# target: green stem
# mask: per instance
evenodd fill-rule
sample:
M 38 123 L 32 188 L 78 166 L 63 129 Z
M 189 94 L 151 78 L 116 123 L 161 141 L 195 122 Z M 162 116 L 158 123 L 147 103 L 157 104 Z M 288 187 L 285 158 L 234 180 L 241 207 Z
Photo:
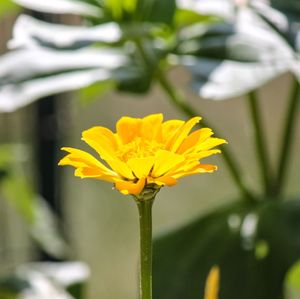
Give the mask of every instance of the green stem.
M 279 160 L 277 170 L 277 174 L 275 182 L 274 191 L 274 195 L 279 196 L 281 195 L 282 191 L 286 178 L 287 171 L 287 167 L 289 160 L 291 152 L 292 140 L 293 135 L 294 137 L 297 111 L 298 106 L 299 102 L 299 95 L 300 87 L 298 81 L 294 79 L 293 87 L 291 92 L 288 106 L 288 110 L 286 115 L 285 124 L 282 136 L 280 149 Z
M 192 117 L 200 114 L 194 110 L 179 94 L 168 81 L 167 79 L 161 71 L 157 71 L 157 79 L 163 89 L 169 97 L 173 104 L 183 112 L 189 117 Z M 240 173 L 240 170 L 234 158 L 232 153 L 227 149 L 223 147 L 222 150 L 222 156 L 227 165 L 228 168 L 234 181 L 238 187 L 241 193 L 244 197 L 248 199 L 253 200 L 253 196 L 245 184 Z M 202 121 L 202 125 L 208 127 L 213 127 L 206 122 Z M 216 131 L 214 130 L 217 136 Z
M 249 105 L 252 121 L 254 127 L 256 148 L 257 154 L 259 161 L 260 170 L 261 174 L 262 184 L 264 188 L 265 195 L 270 195 L 271 178 L 270 173 L 271 165 L 267 151 L 265 143 L 265 138 L 262 124 L 261 119 L 261 114 L 259 108 L 257 99 L 257 95 L 255 91 L 253 91 L 248 94 Z
M 170 83 L 163 72 L 158 65 L 155 75 L 160 85 L 165 92 L 172 103 L 180 110 L 189 117 L 194 117 L 200 114 L 194 110 L 184 99 Z M 254 200 L 254 197 L 244 182 L 237 162 L 235 160 L 232 153 L 226 148 L 222 148 L 222 156 L 227 165 L 233 179 L 240 191 L 243 197 L 252 201 Z M 137 48 L 146 66 L 152 70 L 157 61 L 153 61 L 151 53 L 149 55 L 144 48 L 142 43 L 138 38 L 135 42 Z M 202 121 L 202 125 L 209 127 L 213 127 L 207 123 Z
M 138 206 L 139 213 L 140 229 L 140 299 L 152 299 L 152 207 L 154 198 L 146 200 L 136 201 Z

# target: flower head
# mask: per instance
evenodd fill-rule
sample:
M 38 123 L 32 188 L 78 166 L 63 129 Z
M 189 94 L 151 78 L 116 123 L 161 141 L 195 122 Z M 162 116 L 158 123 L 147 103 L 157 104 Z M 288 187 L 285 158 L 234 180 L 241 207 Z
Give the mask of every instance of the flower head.
M 184 176 L 215 171 L 218 167 L 208 164 L 201 164 L 200 160 L 221 151 L 213 148 L 226 142 L 225 140 L 211 137 L 214 133 L 208 128 L 202 128 L 190 133 L 192 128 L 200 121 L 201 117 L 195 117 L 185 122 L 181 120 L 171 120 L 163 122 L 163 114 L 154 114 L 141 118 L 122 117 L 117 123 L 115 133 L 104 127 L 99 126 L 90 128 L 82 133 L 82 139 L 98 153 L 99 159 L 84 151 L 68 147 L 61 148 L 68 153 L 64 158 L 60 160 L 59 165 L 69 165 L 75 167 L 75 176 L 83 178 L 92 178 L 112 182 L 118 190 L 124 194 L 138 195 L 149 186 L 154 186 L 158 189 L 164 185 L 171 186 L 176 184 L 178 179 Z

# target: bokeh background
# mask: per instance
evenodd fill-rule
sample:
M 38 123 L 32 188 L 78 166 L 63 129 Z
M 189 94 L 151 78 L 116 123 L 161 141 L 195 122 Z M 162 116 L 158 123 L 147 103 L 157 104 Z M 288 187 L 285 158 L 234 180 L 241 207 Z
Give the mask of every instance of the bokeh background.
M 185 118 L 155 85 L 147 95 L 122 94 L 108 91 L 88 102 L 83 92 L 74 92 L 44 99 L 12 113 L 0 113 L 0 140 L 2 144 L 12 143 L 17 144 L 16 151 L 17 162 L 21 164 L 26 177 L 35 190 L 48 193 L 47 185 L 41 186 L 41 171 L 56 175 L 54 181 L 50 177 L 49 184 L 52 188 L 51 203 L 61 218 L 61 232 L 69 242 L 72 259 L 83 261 L 90 267 L 91 275 L 86 289 L 87 299 L 131 299 L 138 298 L 137 286 L 138 282 L 138 217 L 135 204 L 130 197 L 124 196 L 113 190 L 111 185 L 102 182 L 75 178 L 71 169 L 55 166 L 63 153 L 58 149 L 64 145 L 88 149 L 80 140 L 82 131 L 94 125 L 101 125 L 114 129 L 115 122 L 123 115 L 142 117 L 148 114 L 162 112 L 166 119 Z M 154 235 L 158 236 L 175 229 L 220 206 L 236 200 L 239 195 L 228 173 L 220 156 L 209 159 L 220 166 L 218 172 L 210 175 L 202 175 L 185 178 L 178 185 L 171 188 L 163 188 L 157 198 L 154 208 Z M 246 179 L 254 189 L 259 189 L 259 180 L 253 142 L 253 133 L 249 118 L 246 99 L 242 97 L 224 101 L 209 101 L 201 99 L 187 88 L 191 75 L 183 68 L 177 67 L 168 74 L 169 78 L 182 92 L 191 104 L 201 108 L 203 118 L 208 119 L 215 123 L 220 136 L 228 140 L 236 157 L 245 171 Z M 25 223 L 11 202 L 7 202 L 0 194 L 0 272 L 3 276 L 22 263 L 47 258 L 32 241 Z M 291 84 L 291 75 L 287 74 L 276 79 L 258 90 L 268 145 L 273 163 L 276 157 L 285 103 Z M 299 130 L 300 122 L 297 126 L 297 137 L 294 144 L 286 192 L 289 197 L 295 197 L 300 193 L 299 176 L 300 160 L 299 155 L 300 147 Z M 6 44 L 11 37 L 13 24 L 19 11 L 0 14 L 0 47 L 2 55 L 7 51 Z M 41 148 L 48 142 L 51 164 L 41 162 Z M 63 22 L 76 23 L 77 19 L 66 18 Z M 44 152 L 43 159 L 48 159 Z

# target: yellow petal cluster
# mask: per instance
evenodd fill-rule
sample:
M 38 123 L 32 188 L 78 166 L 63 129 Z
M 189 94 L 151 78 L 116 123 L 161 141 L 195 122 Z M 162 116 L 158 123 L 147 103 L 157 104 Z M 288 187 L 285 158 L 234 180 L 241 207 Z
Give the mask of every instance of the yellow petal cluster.
M 59 161 L 59 165 L 69 165 L 75 167 L 75 176 L 83 178 L 91 178 L 103 180 L 114 183 L 115 187 L 124 194 L 139 195 L 146 186 L 151 184 L 160 187 L 165 185 L 170 186 L 176 184 L 178 179 L 184 176 L 215 171 L 218 168 L 214 165 L 201 164 L 200 160 L 221 151 L 213 148 L 226 142 L 225 140 L 211 137 L 214 133 L 208 128 L 202 128 L 191 132 L 192 128 L 200 121 L 201 117 L 195 117 L 185 122 L 181 120 L 170 120 L 163 122 L 163 114 L 153 114 L 142 118 L 123 117 L 116 123 L 116 133 L 104 127 L 98 126 L 90 128 L 82 133 L 82 140 L 95 150 L 99 157 L 95 158 L 93 155 L 81 150 L 65 146 L 61 149 L 69 153 Z
M 206 282 L 205 289 L 204 299 L 218 299 L 219 286 L 220 278 L 220 271 L 218 267 L 216 266 L 214 266 L 210 271 Z

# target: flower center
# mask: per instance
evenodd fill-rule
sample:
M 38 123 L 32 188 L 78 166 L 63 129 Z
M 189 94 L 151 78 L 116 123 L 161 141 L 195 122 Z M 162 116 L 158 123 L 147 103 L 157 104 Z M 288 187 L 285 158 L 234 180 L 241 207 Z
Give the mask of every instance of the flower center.
M 117 155 L 122 161 L 126 162 L 131 159 L 134 158 L 143 158 L 148 157 L 155 156 L 156 152 L 159 150 L 164 148 L 164 144 L 158 142 L 154 140 L 143 140 L 142 138 L 138 137 L 132 141 L 122 146 L 117 153 Z

